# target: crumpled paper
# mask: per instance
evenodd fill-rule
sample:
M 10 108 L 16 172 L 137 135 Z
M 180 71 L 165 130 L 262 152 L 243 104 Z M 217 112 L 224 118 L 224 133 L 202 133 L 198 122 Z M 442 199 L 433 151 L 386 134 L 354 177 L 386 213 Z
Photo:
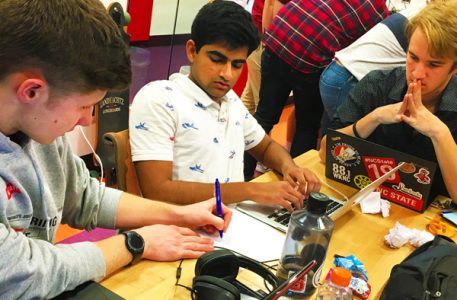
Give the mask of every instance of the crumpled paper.
M 389 234 L 384 237 L 385 243 L 388 246 L 392 248 L 401 248 L 404 244 L 408 242 L 415 247 L 418 247 L 427 242 L 433 240 L 434 236 L 430 233 L 423 230 L 411 229 L 403 225 L 398 222 L 396 222 L 395 226 L 389 230 Z
M 384 218 L 389 216 L 390 208 L 390 202 L 386 200 L 382 199 L 381 200 L 380 192 L 372 192 L 363 199 L 361 200 L 360 205 L 362 213 L 375 214 L 381 212 Z

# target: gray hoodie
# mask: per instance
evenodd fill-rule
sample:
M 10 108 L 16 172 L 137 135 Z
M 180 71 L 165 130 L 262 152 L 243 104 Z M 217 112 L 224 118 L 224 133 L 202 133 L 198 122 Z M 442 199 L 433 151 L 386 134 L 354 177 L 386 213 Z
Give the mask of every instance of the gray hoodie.
M 74 227 L 89 230 L 99 227 L 113 228 L 115 224 L 115 216 L 121 192 L 113 189 L 101 187 L 96 179 L 91 179 L 83 161 L 73 154 L 65 137 L 59 138 L 50 145 L 41 145 L 25 137 L 19 145 L 0 133 L 0 299 L 11 299 L 22 298 L 26 299 L 54 297 L 65 290 L 69 290 L 86 281 L 99 279 L 104 276 L 106 267 L 101 251 L 94 244 L 87 242 L 64 245 L 53 245 L 56 229 L 61 222 Z

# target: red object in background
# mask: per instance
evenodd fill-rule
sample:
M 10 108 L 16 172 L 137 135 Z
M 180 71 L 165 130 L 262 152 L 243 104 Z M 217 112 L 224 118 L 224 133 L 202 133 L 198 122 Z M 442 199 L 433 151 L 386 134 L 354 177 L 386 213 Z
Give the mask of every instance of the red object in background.
M 150 32 L 152 12 L 153 4 L 153 0 L 142 0 L 138 1 L 130 0 L 128 4 L 128 8 L 127 10 L 131 17 L 131 21 L 127 28 L 127 33 L 131 35 L 131 41 L 148 41 L 150 38 Z
M 245 87 L 247 80 L 248 71 L 247 70 L 247 64 L 244 64 L 241 74 L 238 80 L 234 86 L 233 85 L 233 89 L 238 96 L 241 97 L 241 95 Z

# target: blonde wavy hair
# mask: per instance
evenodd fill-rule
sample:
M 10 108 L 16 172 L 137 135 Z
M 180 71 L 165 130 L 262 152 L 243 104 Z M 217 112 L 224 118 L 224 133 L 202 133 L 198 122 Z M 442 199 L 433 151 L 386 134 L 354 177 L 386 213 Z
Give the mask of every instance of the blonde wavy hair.
M 416 28 L 419 29 L 427 36 L 429 52 L 432 57 L 443 58 L 448 58 L 454 61 L 454 66 L 457 62 L 457 0 L 435 0 L 430 3 L 407 23 L 405 30 L 409 41 Z

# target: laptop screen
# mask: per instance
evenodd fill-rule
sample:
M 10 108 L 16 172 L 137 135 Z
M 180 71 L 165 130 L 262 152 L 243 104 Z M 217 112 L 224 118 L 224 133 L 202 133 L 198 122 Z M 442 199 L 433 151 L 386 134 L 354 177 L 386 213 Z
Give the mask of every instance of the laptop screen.
M 385 199 L 399 204 L 422 213 L 430 202 L 429 196 L 432 183 L 436 169 L 436 163 L 425 160 L 414 156 L 361 139 L 360 139 L 329 129 L 327 135 L 326 162 L 326 177 L 345 184 L 352 187 L 360 189 L 389 171 L 403 161 L 404 165 L 380 186 L 381 197 Z

